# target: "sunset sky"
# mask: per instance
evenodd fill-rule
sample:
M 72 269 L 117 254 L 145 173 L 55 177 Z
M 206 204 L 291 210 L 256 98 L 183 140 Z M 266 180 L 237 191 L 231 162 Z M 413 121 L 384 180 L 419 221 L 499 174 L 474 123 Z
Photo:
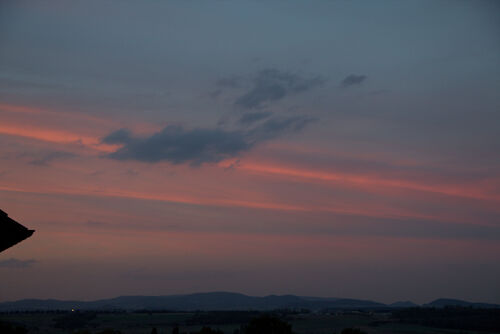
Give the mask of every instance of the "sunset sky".
M 1 1 L 0 6 L 0 208 L 22 224 L 37 231 L 31 238 L 0 254 L 0 301 L 28 298 L 48 298 L 89 300 L 126 295 L 160 295 L 214 291 L 233 291 L 252 295 L 283 294 L 370 299 L 388 303 L 403 299 L 421 303 L 444 297 L 500 304 L 500 3 L 489 1 L 60 1 Z

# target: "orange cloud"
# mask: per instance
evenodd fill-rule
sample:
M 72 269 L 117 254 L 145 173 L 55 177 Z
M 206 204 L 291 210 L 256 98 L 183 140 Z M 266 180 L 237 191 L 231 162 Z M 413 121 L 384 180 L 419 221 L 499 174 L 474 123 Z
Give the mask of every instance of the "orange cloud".
M 298 169 L 291 167 L 242 162 L 238 164 L 236 168 L 251 173 L 267 175 L 276 175 L 307 180 L 324 181 L 359 186 L 357 187 L 371 188 L 375 186 L 380 187 L 390 187 L 421 191 L 453 196 L 483 200 L 496 201 L 500 201 L 500 197 L 485 193 L 482 189 L 472 188 L 470 186 L 456 185 L 428 184 L 407 180 L 383 178 L 372 175 L 354 174 L 342 172 L 328 172 L 313 170 Z M 231 165 L 226 162 L 220 165 L 222 166 Z
M 64 119 L 72 122 L 75 124 L 81 124 L 82 122 L 95 127 L 97 124 L 100 128 L 105 127 L 107 132 L 122 126 L 121 122 L 117 122 L 108 118 L 98 117 L 80 112 L 76 111 L 63 111 L 20 105 L 16 105 L 0 103 L 0 110 L 11 114 L 20 116 L 21 114 L 25 115 L 42 116 L 46 119 L 50 120 L 59 119 Z M 157 131 L 161 127 L 159 126 L 134 120 L 130 126 L 137 133 L 147 133 Z
M 141 192 L 107 187 L 104 189 L 96 189 L 86 188 L 79 186 L 57 187 L 46 187 L 42 190 L 38 190 L 13 186 L 0 186 L 0 190 L 16 192 L 42 194 L 75 195 L 102 197 L 126 198 L 156 201 L 160 201 L 172 203 L 207 206 L 245 208 L 269 210 L 305 212 L 317 212 L 385 218 L 397 218 L 408 219 L 412 218 L 429 219 L 443 219 L 443 217 L 439 217 L 385 207 L 376 207 L 365 205 L 349 205 L 333 203 L 328 206 L 302 205 L 246 199 L 211 198 L 207 196 L 185 195 L 163 193 Z
M 98 117 L 75 111 L 62 111 L 39 108 L 28 106 L 0 103 L 1 118 L 0 127 L 0 134 L 17 136 L 59 144 L 72 144 L 76 143 L 101 152 L 114 152 L 119 146 L 100 143 L 100 138 L 117 128 L 123 127 L 123 124 L 109 119 Z M 147 133 L 158 130 L 158 125 L 154 125 L 141 122 L 134 122 L 131 127 L 138 133 Z
M 99 138 L 83 135 L 76 134 L 68 131 L 47 129 L 29 126 L 22 126 L 14 124 L 0 124 L 0 134 L 23 137 L 38 140 L 60 144 L 73 144 L 77 143 L 101 152 L 113 152 L 118 146 L 101 143 Z
M 36 114 L 43 114 L 47 115 L 60 116 L 64 114 L 64 117 L 70 117 L 76 119 L 93 121 L 94 122 L 105 123 L 109 124 L 113 122 L 102 118 L 96 117 L 86 114 L 74 112 L 70 113 L 72 114 L 45 109 L 21 105 L 14 105 L 10 104 L 0 103 L 0 110 L 7 112 L 15 113 Z

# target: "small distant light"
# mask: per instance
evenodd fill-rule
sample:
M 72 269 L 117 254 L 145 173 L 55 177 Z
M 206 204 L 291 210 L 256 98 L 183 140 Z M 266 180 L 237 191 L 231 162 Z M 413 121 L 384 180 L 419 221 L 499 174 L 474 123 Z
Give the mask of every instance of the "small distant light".
M 72 312 L 76 311 L 74 310 L 76 309 L 71 309 Z

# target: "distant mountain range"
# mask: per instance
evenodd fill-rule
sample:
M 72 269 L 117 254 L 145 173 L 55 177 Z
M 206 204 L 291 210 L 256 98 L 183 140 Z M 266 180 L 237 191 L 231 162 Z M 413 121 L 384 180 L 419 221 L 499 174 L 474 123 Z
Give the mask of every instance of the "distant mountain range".
M 448 306 L 474 307 L 475 308 L 500 308 L 500 305 L 496 304 L 484 303 L 477 303 L 460 300 L 454 299 L 448 299 L 442 298 L 426 304 L 421 305 L 424 307 L 431 307 L 440 308 Z
M 410 301 L 400 301 L 387 305 L 390 306 L 392 308 L 405 308 L 414 307 L 418 307 L 419 305 L 414 303 Z
M 158 296 L 122 296 L 116 298 L 85 302 L 81 301 L 63 301 L 52 299 L 45 300 L 35 299 L 27 299 L 11 302 L 0 303 L 0 312 L 11 311 L 58 310 L 69 310 L 73 309 L 84 310 L 160 310 L 183 311 L 201 310 L 206 311 L 221 310 L 257 310 L 298 309 L 321 310 L 327 309 L 348 310 L 371 310 L 388 308 L 416 307 L 418 305 L 408 301 L 394 303 L 389 305 L 367 300 L 336 298 L 304 297 L 292 295 L 271 295 L 263 297 L 255 297 L 237 293 L 223 292 L 211 292 L 209 293 L 198 293 L 182 295 Z M 472 307 L 500 308 L 500 304 L 472 303 L 464 301 L 451 299 L 439 299 L 422 306 L 427 307 L 442 307 L 454 305 Z

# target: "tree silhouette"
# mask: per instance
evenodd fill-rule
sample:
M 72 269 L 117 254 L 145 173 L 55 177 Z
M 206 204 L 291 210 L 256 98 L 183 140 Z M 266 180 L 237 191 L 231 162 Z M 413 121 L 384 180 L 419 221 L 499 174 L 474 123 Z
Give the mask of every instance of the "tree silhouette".
M 292 326 L 286 322 L 283 321 L 278 318 L 265 315 L 261 317 L 252 319 L 242 330 L 242 334 L 292 334 Z
M 346 328 L 342 330 L 341 334 L 365 334 L 367 333 L 362 331 L 358 328 Z
M 225 334 L 222 331 L 218 329 L 216 330 L 209 327 L 204 326 L 198 333 L 199 334 Z
M 23 334 L 28 333 L 28 330 L 26 328 L 19 326 L 15 326 L 9 323 L 1 322 L 0 323 L 0 333 L 5 334 Z
M 105 329 L 105 330 L 98 333 L 99 334 L 120 334 L 122 333 L 118 330 L 109 329 Z

